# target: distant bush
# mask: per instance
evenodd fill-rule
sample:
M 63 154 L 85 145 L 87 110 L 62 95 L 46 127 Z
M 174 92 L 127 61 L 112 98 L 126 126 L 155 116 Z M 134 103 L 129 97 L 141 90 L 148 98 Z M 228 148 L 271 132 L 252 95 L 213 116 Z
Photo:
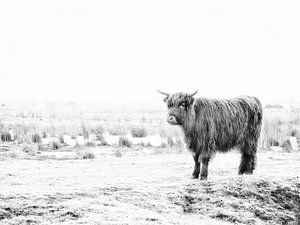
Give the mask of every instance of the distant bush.
M 11 142 L 12 140 L 11 134 L 7 132 L 5 132 L 1 134 L 1 141 L 6 142 Z
M 131 135 L 134 137 L 145 137 L 147 136 L 147 132 L 145 128 L 141 127 L 134 127 L 136 128 L 132 128 L 131 131 Z
M 167 145 L 171 148 L 183 148 L 184 145 L 182 141 L 179 137 L 174 137 L 176 138 L 172 137 L 168 137 L 167 140 Z
M 40 135 L 36 134 L 35 134 L 33 135 L 32 136 L 32 142 L 35 143 L 40 143 L 41 142 L 41 138 Z
M 119 139 L 118 145 L 121 147 L 131 147 L 132 145 L 132 143 L 128 140 L 129 139 L 123 136 L 122 135 Z

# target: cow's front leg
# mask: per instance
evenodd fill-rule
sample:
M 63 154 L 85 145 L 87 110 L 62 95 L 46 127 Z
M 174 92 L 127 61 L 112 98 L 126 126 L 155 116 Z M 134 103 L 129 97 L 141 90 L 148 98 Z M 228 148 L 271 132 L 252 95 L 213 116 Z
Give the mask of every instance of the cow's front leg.
M 202 180 L 206 180 L 208 175 L 208 168 L 209 160 L 211 159 L 207 158 L 201 158 L 202 165 L 201 169 L 200 178 Z
M 195 162 L 192 176 L 192 179 L 198 179 L 199 177 L 200 169 L 200 165 L 201 165 L 199 161 L 199 154 L 197 153 L 195 153 L 193 154 L 194 164 Z

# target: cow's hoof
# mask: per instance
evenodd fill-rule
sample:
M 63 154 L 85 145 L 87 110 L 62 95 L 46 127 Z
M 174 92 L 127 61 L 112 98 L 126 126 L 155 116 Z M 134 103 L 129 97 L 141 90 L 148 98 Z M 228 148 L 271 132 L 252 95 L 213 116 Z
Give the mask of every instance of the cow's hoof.
M 245 171 L 245 174 L 250 175 L 254 174 L 253 173 L 253 171 L 249 170 L 251 171 Z
M 193 175 L 192 174 L 191 179 L 198 179 L 199 177 L 199 175 Z
M 202 176 L 201 175 L 200 180 L 206 181 L 204 180 L 207 180 L 207 176 Z

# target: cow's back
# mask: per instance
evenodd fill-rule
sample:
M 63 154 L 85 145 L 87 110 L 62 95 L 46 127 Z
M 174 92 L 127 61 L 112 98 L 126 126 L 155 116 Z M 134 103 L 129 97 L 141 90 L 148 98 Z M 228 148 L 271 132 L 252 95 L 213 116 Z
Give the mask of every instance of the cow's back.
M 257 98 L 248 96 L 241 97 L 228 99 L 216 99 L 198 98 L 195 103 L 196 123 L 198 129 L 200 141 L 210 142 L 211 148 L 215 148 L 220 151 L 227 151 L 243 142 L 243 138 L 249 133 L 249 125 L 253 125 L 255 121 L 260 120 L 258 115 L 262 115 L 262 109 L 261 104 Z M 202 146 L 205 148 L 208 146 Z

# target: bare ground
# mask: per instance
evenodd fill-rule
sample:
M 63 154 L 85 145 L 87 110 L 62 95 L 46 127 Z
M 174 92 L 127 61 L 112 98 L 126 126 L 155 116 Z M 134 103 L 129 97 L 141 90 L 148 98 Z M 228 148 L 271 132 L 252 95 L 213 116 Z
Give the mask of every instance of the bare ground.
M 300 153 L 259 153 L 256 173 L 251 176 L 236 176 L 239 159 L 239 154 L 233 152 L 225 154 L 219 154 L 210 164 L 208 181 L 192 180 L 190 177 L 193 164 L 189 153 L 130 156 L 126 155 L 120 158 L 112 156 L 104 156 L 98 155 L 95 160 L 12 160 L 0 161 L 0 224 L 227 224 L 231 223 L 240 224 L 297 224 L 296 219 L 299 212 L 300 198 Z

